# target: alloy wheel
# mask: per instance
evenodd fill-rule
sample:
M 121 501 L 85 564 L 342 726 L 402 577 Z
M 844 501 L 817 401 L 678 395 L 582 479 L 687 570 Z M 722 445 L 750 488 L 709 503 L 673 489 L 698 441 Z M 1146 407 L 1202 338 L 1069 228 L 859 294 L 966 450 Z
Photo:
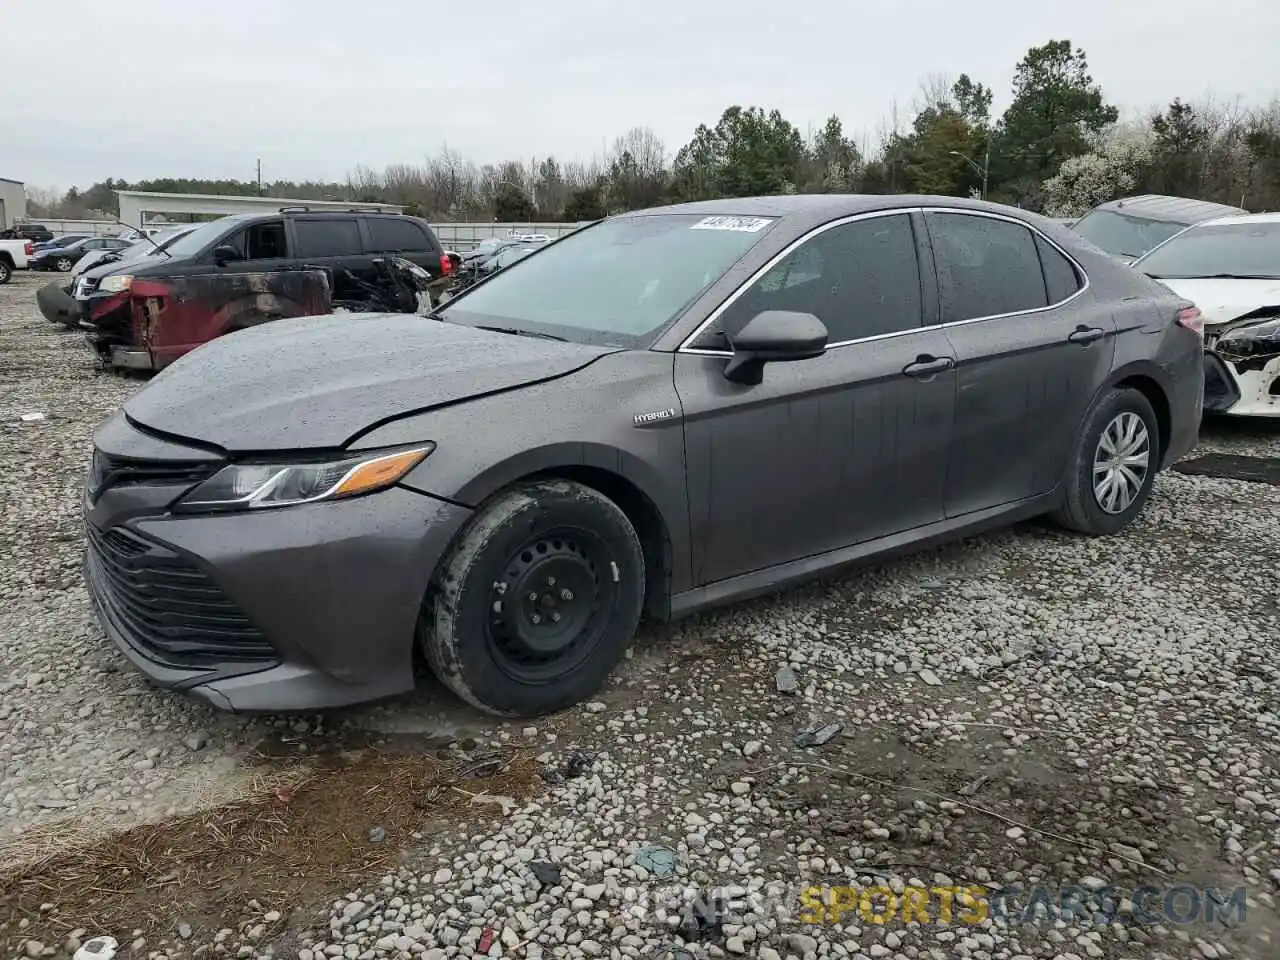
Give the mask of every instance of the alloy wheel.
M 55 264 L 56 268 L 61 272 L 69 272 L 73 266 L 72 261 L 68 258 L 63 257 L 58 259 Z
M 1095 451 L 1093 470 L 1093 486 L 1095 501 L 1104 512 L 1114 515 L 1125 512 L 1141 494 L 1150 468 L 1151 443 L 1148 428 L 1142 417 L 1131 411 L 1125 411 L 1114 417 L 1102 432 Z

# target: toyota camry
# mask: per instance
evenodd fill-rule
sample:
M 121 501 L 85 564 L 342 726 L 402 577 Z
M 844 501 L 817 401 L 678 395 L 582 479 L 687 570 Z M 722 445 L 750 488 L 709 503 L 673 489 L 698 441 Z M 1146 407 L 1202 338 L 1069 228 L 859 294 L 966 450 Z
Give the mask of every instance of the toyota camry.
M 85 491 L 88 585 L 104 630 L 138 670 L 227 710 L 317 709 L 409 692 L 427 669 L 464 699 L 498 715 L 538 715 L 591 695 L 624 655 L 642 617 L 658 622 L 777 588 L 857 561 L 1042 514 L 1086 535 L 1118 534 L 1142 511 L 1156 474 L 1193 445 L 1203 400 L 1201 320 L 1195 306 L 1045 218 L 989 203 L 937 197 L 793 196 L 683 204 L 611 217 L 545 246 L 426 315 L 342 315 L 274 321 L 215 340 L 170 365 L 99 428 Z

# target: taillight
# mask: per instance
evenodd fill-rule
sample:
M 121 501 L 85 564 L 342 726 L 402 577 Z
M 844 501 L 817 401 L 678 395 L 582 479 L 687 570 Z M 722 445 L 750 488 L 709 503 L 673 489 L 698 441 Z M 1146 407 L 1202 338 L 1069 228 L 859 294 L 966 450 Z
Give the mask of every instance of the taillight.
M 440 264 L 442 275 L 451 275 L 454 271 L 454 265 L 452 259 L 446 254 L 442 253 L 440 256 Z
M 1180 309 L 1176 315 L 1175 319 L 1178 324 L 1202 337 L 1203 335 L 1203 321 L 1202 314 L 1199 308 L 1194 306 L 1188 306 Z
M 30 241 L 24 244 L 24 256 L 29 257 L 33 256 L 34 250 L 34 243 Z

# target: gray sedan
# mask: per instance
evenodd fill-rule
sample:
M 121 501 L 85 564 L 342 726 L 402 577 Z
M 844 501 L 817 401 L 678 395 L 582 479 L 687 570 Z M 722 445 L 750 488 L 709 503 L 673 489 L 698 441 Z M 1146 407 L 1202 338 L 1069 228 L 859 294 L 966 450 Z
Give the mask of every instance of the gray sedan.
M 624 654 L 642 616 L 660 621 L 774 589 L 853 562 L 1046 513 L 1082 534 L 1117 534 L 1141 512 L 1156 473 L 1193 445 L 1202 409 L 1202 336 L 1195 306 L 1040 217 L 989 203 L 938 197 L 792 196 L 718 201 L 646 210 L 604 220 L 538 250 L 426 316 L 346 315 L 280 320 L 215 340 L 168 367 L 100 428 L 85 491 L 88 581 L 103 627 L 131 662 L 155 681 L 236 711 L 322 708 L 409 692 L 423 664 L 466 700 L 500 715 L 533 715 L 565 707 L 595 691 Z

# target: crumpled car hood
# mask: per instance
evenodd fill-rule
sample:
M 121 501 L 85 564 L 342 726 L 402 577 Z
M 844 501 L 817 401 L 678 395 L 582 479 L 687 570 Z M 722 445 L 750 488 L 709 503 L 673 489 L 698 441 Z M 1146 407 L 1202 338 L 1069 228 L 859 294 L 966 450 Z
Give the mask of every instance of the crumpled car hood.
M 1195 304 L 1201 311 L 1204 323 L 1208 327 L 1224 324 L 1264 308 L 1273 307 L 1280 308 L 1280 280 L 1182 279 L 1159 280 L 1159 282 Z
M 597 347 L 490 332 L 407 314 L 344 314 L 279 320 L 213 340 L 172 363 L 124 404 L 125 414 L 137 425 L 167 434 L 212 445 L 229 452 L 257 452 L 341 447 L 367 427 L 404 415 L 569 374 L 617 348 Z

